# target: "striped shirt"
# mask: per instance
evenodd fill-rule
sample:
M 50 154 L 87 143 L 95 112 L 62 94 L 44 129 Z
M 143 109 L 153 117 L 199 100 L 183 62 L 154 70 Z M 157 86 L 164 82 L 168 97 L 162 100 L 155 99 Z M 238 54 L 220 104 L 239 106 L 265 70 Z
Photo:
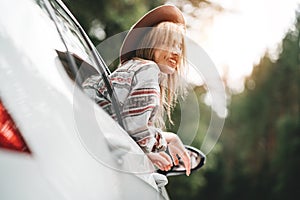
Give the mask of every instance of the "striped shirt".
M 155 152 L 167 149 L 166 148 L 166 142 L 161 133 L 162 131 L 154 126 L 154 121 L 160 105 L 160 96 L 159 77 L 161 76 L 159 68 L 155 62 L 147 60 L 137 59 L 133 59 L 126 62 L 110 75 L 110 81 L 113 87 L 119 103 L 121 115 L 127 132 L 134 139 L 144 152 Z M 116 116 L 105 84 L 102 80 L 101 75 L 93 75 L 83 82 L 83 90 L 100 106 L 116 120 Z

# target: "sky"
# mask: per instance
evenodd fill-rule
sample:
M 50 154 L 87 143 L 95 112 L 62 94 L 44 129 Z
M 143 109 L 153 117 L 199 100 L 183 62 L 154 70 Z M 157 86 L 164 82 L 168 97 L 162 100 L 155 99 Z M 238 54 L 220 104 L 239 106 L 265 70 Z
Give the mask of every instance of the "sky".
M 262 56 L 268 51 L 273 59 L 275 60 L 278 55 L 279 45 L 286 33 L 292 26 L 295 21 L 295 11 L 299 8 L 300 0 L 214 0 L 214 2 L 225 8 L 225 12 L 221 12 L 215 15 L 212 19 L 208 19 L 205 14 L 206 10 L 199 11 L 196 18 L 192 18 L 186 15 L 186 20 L 189 25 L 188 36 L 202 47 L 212 60 L 216 66 L 221 76 L 226 74 L 228 86 L 236 93 L 242 92 L 244 88 L 243 82 L 245 77 L 250 75 L 252 71 L 253 65 L 257 64 Z M 189 11 L 189 5 L 186 5 L 185 12 Z M 199 77 L 195 77 L 194 80 L 199 80 Z

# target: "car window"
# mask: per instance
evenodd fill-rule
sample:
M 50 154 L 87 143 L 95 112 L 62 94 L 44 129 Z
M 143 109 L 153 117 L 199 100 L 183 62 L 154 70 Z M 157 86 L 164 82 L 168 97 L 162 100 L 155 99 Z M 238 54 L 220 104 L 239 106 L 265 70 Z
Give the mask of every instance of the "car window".
M 79 29 L 73 21 L 69 16 L 60 6 L 56 1 L 52 0 L 51 3 L 54 9 L 57 19 L 59 23 L 57 24 L 64 35 L 64 37 L 63 38 L 66 44 L 69 51 L 78 56 L 83 60 L 96 67 L 96 63 L 93 58 L 93 55 L 87 43 L 84 38 Z
M 109 94 L 111 101 L 113 107 L 117 116 L 118 121 L 121 126 L 124 127 L 122 119 L 120 114 L 118 101 L 116 96 L 113 91 L 113 87 L 110 83 L 108 75 L 110 73 L 103 60 L 100 55 L 96 51 L 92 51 L 93 46 L 89 41 L 87 37 L 79 26 L 70 16 L 66 8 L 62 8 L 60 4 L 55 0 L 49 0 L 54 10 L 55 18 L 54 20 L 60 33 L 62 38 L 65 43 L 68 52 L 57 52 L 67 72 L 72 79 L 81 86 L 84 80 L 94 74 L 100 74 L 97 72 L 100 72 Z M 69 59 L 71 55 L 72 59 Z M 96 70 L 97 66 L 98 71 Z
M 76 78 L 80 78 L 80 85 L 85 79 L 93 74 L 98 74 L 97 65 L 93 55 L 92 51 L 86 41 L 79 28 L 64 9 L 54 0 L 50 1 L 50 2 L 54 10 L 55 17 L 56 23 L 60 32 L 61 32 L 62 38 L 66 46 L 68 53 L 61 51 L 57 51 L 59 57 L 67 73 L 73 81 Z M 72 56 L 75 62 L 71 63 L 67 56 Z M 73 64 L 77 67 L 76 71 L 72 70 L 72 66 Z M 80 75 L 80 77 L 77 76 Z

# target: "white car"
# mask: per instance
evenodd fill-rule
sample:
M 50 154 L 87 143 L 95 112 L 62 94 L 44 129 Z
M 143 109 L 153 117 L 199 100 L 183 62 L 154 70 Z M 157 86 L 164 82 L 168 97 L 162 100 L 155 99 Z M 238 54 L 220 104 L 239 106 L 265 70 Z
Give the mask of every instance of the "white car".
M 101 57 L 79 24 L 61 1 L 57 0 L 12 0 L 8 1 L 0 1 L 0 200 L 34 199 L 41 200 L 53 199 L 57 200 L 96 199 L 169 199 L 164 186 L 167 182 L 166 176 L 157 173 L 154 167 L 139 147 L 115 121 L 83 93 L 79 85 L 88 76 L 95 73 L 101 73 L 105 76 L 109 73 Z

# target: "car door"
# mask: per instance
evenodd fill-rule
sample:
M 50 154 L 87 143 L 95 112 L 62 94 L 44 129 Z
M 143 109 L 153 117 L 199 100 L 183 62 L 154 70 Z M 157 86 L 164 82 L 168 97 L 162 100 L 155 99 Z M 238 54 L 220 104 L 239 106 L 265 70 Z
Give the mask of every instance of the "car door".
M 79 25 L 71 14 L 60 1 L 26 0 L 0 1 L 0 102 L 11 117 L 15 127 L 19 130 L 27 146 L 30 150 L 30 154 L 0 148 L 0 199 L 141 199 L 159 199 L 164 198 L 159 191 L 152 176 L 153 167 L 136 144 L 120 126 L 114 121 L 107 114 L 85 95 L 79 86 L 81 81 L 87 76 L 100 72 L 99 67 L 99 55 L 95 54 L 93 47 Z

